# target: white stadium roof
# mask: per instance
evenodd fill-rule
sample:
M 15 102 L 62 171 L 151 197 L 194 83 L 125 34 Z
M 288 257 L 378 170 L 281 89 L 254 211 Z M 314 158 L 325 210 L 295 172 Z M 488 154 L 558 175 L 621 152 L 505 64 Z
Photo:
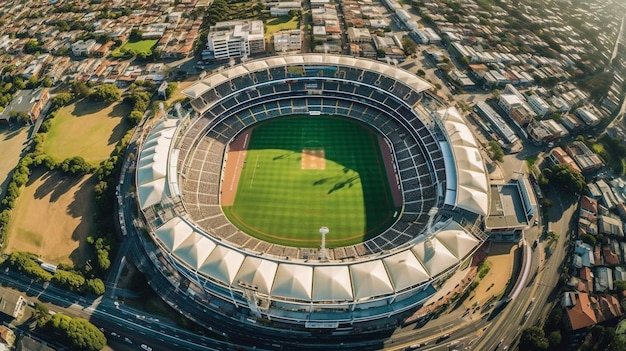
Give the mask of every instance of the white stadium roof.
M 447 133 L 449 144 L 441 143 L 443 153 L 446 166 L 446 177 L 448 186 L 445 203 L 481 215 L 487 215 L 489 207 L 489 188 L 488 179 L 478 145 L 473 135 L 455 108 L 449 108 L 437 111 L 437 115 Z
M 304 65 L 315 65 L 336 66 L 355 67 L 381 73 L 402 82 L 418 92 L 428 90 L 431 86 L 431 84 L 411 73 L 399 68 L 383 63 L 377 61 L 346 56 L 313 54 L 302 54 L 300 55 L 294 55 L 274 57 L 250 61 L 229 68 L 225 68 L 218 72 L 211 75 L 183 90 L 183 94 L 193 99 L 200 97 L 207 91 L 235 77 L 272 67 Z
M 166 179 L 168 164 L 169 147 L 170 147 L 177 123 L 177 119 L 163 119 L 155 125 L 144 143 L 145 147 L 141 151 L 137 167 L 137 182 L 139 202 L 141 209 L 145 209 L 162 201 L 169 195 Z
M 479 245 L 480 241 L 463 230 L 459 224 L 453 221 L 440 228 L 429 238 L 390 255 L 362 262 L 333 262 L 327 263 L 295 262 L 269 257 L 262 257 L 228 246 L 222 241 L 213 238 L 196 228 L 184 218 L 177 216 L 162 225 L 154 231 L 155 237 L 164 249 L 193 270 L 225 285 L 237 289 L 243 286 L 253 287 L 260 294 L 304 301 L 359 301 L 392 294 L 425 283 L 456 265 Z

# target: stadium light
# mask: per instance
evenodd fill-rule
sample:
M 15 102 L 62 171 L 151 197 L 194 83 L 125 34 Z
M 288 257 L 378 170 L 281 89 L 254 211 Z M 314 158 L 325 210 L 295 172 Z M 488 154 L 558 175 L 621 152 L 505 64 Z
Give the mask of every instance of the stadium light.
M 329 231 L 330 230 L 326 227 L 324 226 L 319 229 L 319 232 L 322 236 L 321 246 L 320 255 L 320 260 L 325 261 L 327 261 L 325 242 L 326 235 Z

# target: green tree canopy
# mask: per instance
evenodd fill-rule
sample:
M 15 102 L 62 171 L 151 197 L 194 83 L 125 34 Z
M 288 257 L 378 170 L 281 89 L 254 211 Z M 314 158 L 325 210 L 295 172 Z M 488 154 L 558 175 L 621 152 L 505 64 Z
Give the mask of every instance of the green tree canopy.
M 565 189 L 575 194 L 584 194 L 588 190 L 585 178 L 582 174 L 574 170 L 568 164 L 559 164 L 552 167 L 544 169 L 543 173 L 550 183 L 554 185 Z
M 90 96 L 93 100 L 111 103 L 117 101 L 122 97 L 119 90 L 115 84 L 103 84 L 98 86 Z
M 549 347 L 548 340 L 545 336 L 543 331 L 540 327 L 534 326 L 523 330 L 520 339 L 519 346 L 520 350 L 536 351 L 545 350 Z
M 54 332 L 62 335 L 66 342 L 73 350 L 88 351 L 97 351 L 102 349 L 106 344 L 106 339 L 103 333 L 94 325 L 88 321 L 82 318 L 72 318 L 57 312 L 49 321 L 46 326 Z

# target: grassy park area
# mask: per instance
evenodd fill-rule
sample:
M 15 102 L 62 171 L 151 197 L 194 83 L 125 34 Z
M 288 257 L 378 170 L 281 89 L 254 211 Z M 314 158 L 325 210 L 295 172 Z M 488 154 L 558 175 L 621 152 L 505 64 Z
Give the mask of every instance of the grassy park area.
M 46 261 L 55 264 L 61 263 L 82 265 L 89 258 L 90 248 L 85 240 L 88 235 L 92 235 L 93 225 L 92 216 L 96 213 L 93 190 L 95 185 L 95 179 L 88 176 L 77 178 L 64 176 L 60 171 L 46 172 L 41 170 L 35 172 L 17 200 L 10 223 L 8 233 L 8 240 L 4 252 L 24 251 L 36 254 Z
M 122 57 L 126 51 L 133 51 L 138 54 L 141 53 L 150 54 L 152 49 L 158 41 L 157 39 L 145 39 L 147 40 L 130 41 L 126 42 L 120 47 L 114 50 L 111 54 L 114 57 Z
M 117 143 L 124 135 L 128 128 L 123 121 L 123 117 L 130 112 L 130 106 L 122 103 L 109 104 L 92 102 L 84 100 L 58 110 L 46 138 L 44 145 L 44 152 L 59 161 L 70 157 L 81 156 L 87 161 L 96 164 L 108 158 Z
M 304 247 L 316 247 L 320 241 L 319 227 L 328 226 L 331 232 L 327 237 L 327 247 L 346 246 L 364 241 L 380 233 L 393 221 L 394 208 L 377 135 L 370 129 L 349 119 L 307 116 L 283 118 L 264 123 L 253 129 L 240 177 L 233 206 L 223 206 L 224 211 L 231 221 L 248 233 L 266 241 L 289 246 Z
M 280 17 L 272 18 L 266 21 L 265 26 L 265 40 L 269 41 L 273 34 L 279 31 L 283 30 L 298 29 L 300 24 L 299 20 L 297 16 L 292 17 L 288 16 L 282 16 Z

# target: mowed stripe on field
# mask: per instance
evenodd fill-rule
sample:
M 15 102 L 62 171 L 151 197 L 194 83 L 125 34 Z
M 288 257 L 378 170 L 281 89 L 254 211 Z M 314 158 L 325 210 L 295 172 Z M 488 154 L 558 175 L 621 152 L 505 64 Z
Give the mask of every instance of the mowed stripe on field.
M 327 226 L 331 229 L 326 241 L 329 247 L 343 246 L 357 243 L 378 234 L 392 221 L 393 208 L 385 171 L 378 168 L 382 165 L 377 136 L 368 128 L 354 121 L 343 118 L 303 116 L 283 118 L 256 126 L 251 136 L 240 178 L 234 205 L 223 207 L 226 214 L 235 224 L 250 234 L 263 240 L 289 246 L 314 247 L 319 245 L 320 237 L 318 231 L 321 226 Z M 323 149 L 326 160 L 325 169 L 302 169 L 301 162 L 303 149 Z

